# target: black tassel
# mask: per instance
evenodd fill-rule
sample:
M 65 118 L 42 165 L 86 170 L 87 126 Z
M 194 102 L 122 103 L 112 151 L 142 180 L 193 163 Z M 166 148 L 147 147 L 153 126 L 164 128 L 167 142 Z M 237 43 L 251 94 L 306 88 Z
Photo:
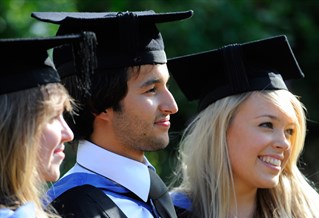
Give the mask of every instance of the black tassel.
M 224 70 L 228 77 L 229 83 L 233 92 L 235 93 L 245 91 L 249 88 L 249 84 L 244 63 L 243 62 L 242 54 L 241 50 L 241 46 L 237 44 L 231 44 L 233 45 L 229 45 L 222 48 L 224 64 Z
M 81 32 L 80 43 L 73 43 L 73 51 L 76 80 L 74 84 L 79 91 L 83 96 L 80 98 L 84 98 L 91 95 L 91 77 L 94 73 L 95 68 L 96 70 L 97 64 L 96 50 L 97 40 L 95 34 L 92 32 Z
M 136 57 L 139 46 L 139 41 L 138 39 L 140 38 L 138 34 L 139 33 L 138 26 L 138 17 L 135 13 L 129 12 L 119 12 L 117 15 L 119 22 L 120 39 L 121 45 L 120 43 L 121 48 L 119 48 L 122 52 L 127 54 L 131 57 Z

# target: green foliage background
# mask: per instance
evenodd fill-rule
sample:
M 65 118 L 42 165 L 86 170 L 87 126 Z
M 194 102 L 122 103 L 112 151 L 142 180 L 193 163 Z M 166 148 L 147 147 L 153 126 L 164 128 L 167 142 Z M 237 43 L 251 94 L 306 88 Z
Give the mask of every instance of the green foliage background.
M 38 11 L 121 11 L 153 10 L 157 12 L 163 12 L 193 9 L 194 13 L 192 19 L 172 24 L 162 24 L 158 26 L 162 32 L 168 57 L 217 48 L 230 43 L 239 43 L 276 35 L 283 34 L 287 36 L 301 67 L 306 75 L 305 80 L 290 82 L 290 86 L 294 93 L 301 96 L 302 101 L 308 109 L 308 133 L 305 148 L 301 158 L 300 166 L 309 178 L 319 183 L 319 161 L 317 161 L 319 153 L 319 97 L 319 76 L 318 72 L 319 64 L 318 58 L 319 42 L 319 0 L 284 0 L 278 1 L 264 0 L 155 0 L 51 0 L 0 0 L 0 38 L 19 37 L 50 36 L 55 34 L 57 26 L 37 21 L 30 16 L 31 12 Z M 170 133 L 172 137 L 170 145 L 164 150 L 159 152 L 146 153 L 164 180 L 169 181 L 175 166 L 179 133 L 196 110 L 195 102 L 187 102 L 172 79 L 171 89 L 179 106 L 179 112 L 171 117 L 172 125 Z M 74 164 L 74 152 L 69 145 L 66 159 L 61 169 L 63 173 Z M 201 66 L 197 66 L 200 71 Z

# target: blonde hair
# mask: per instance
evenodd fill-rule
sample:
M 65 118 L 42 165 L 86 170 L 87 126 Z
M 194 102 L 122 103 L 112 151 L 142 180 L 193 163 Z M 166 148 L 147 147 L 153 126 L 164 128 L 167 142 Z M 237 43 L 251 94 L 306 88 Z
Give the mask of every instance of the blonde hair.
M 319 196 L 313 185 L 299 170 L 297 164 L 304 146 L 306 131 L 306 109 L 296 96 L 285 90 L 279 90 L 275 91 L 266 91 L 250 92 L 224 98 L 213 103 L 200 113 L 190 124 L 186 129 L 181 140 L 179 153 L 180 165 L 177 171 L 181 184 L 172 191 L 182 192 L 189 196 L 192 202 L 192 213 L 194 217 L 216 218 L 227 217 L 230 210 L 230 204 L 231 200 L 234 195 L 234 185 L 233 176 L 227 149 L 226 133 L 232 119 L 241 103 L 245 101 L 250 95 L 255 94 L 263 96 L 270 101 L 276 104 L 281 110 L 285 110 L 285 107 L 293 107 L 298 119 L 298 126 L 292 139 L 292 146 L 291 155 L 283 171 L 280 176 L 279 183 L 276 187 L 269 189 L 258 189 L 257 194 L 257 208 L 253 217 L 275 218 L 290 217 L 316 217 L 319 213 Z M 290 105 L 285 105 L 280 99 L 284 98 L 289 99 Z
M 59 109 L 61 110 L 61 106 L 71 111 L 73 103 L 65 88 L 60 83 L 53 83 L 38 87 L 13 93 L 0 95 L 0 109 L 1 107 L 0 119 L 0 206 L 15 209 L 21 205 L 31 201 L 36 205 L 36 211 L 37 217 L 54 217 L 54 214 L 50 212 L 46 213 L 42 208 L 42 201 L 46 188 L 46 182 L 41 179 L 38 168 L 38 156 L 39 144 L 43 126 L 48 122 L 48 118 Z

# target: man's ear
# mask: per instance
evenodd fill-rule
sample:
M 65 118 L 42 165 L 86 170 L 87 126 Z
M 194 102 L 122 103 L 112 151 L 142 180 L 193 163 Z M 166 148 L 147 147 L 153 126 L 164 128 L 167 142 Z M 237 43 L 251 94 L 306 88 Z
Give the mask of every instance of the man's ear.
M 94 115 L 96 119 L 108 120 L 109 118 L 109 112 L 107 109 L 102 112 L 98 114 L 94 114 Z

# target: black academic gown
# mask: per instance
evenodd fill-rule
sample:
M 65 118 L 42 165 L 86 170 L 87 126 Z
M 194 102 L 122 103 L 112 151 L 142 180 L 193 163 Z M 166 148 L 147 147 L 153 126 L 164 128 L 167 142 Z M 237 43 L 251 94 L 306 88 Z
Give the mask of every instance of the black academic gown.
M 115 203 L 100 190 L 90 185 L 82 185 L 68 190 L 54 200 L 51 204 L 63 218 L 127 218 L 123 212 L 115 205 Z

